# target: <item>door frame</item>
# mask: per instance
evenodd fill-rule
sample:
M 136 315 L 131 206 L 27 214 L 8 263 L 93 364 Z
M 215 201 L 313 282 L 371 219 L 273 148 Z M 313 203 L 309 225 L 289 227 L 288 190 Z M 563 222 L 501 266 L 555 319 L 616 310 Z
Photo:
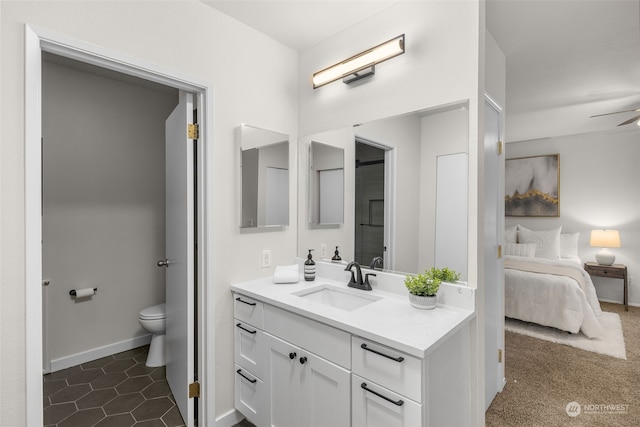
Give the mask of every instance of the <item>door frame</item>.
M 396 262 L 396 169 L 397 160 L 395 147 L 390 146 L 358 135 L 356 132 L 354 140 L 354 147 L 357 142 L 377 148 L 385 152 L 384 180 L 384 197 L 385 201 L 384 206 L 384 235 L 383 240 L 386 250 L 384 255 L 385 269 L 394 270 Z M 356 226 L 354 223 L 354 252 L 355 250 L 355 230 Z
M 212 252 L 213 232 L 206 215 L 212 211 L 212 198 L 206 196 L 211 185 L 207 165 L 212 163 L 213 150 L 207 148 L 207 142 L 212 140 L 212 132 L 208 124 L 212 123 L 213 101 L 213 89 L 211 83 L 110 50 L 40 28 L 25 24 L 25 193 L 25 250 L 26 348 L 26 425 L 43 425 L 42 346 L 43 328 L 42 279 L 42 149 L 41 145 L 42 101 L 42 52 L 50 53 L 194 93 L 198 112 L 199 129 L 196 188 L 198 201 L 197 224 L 197 269 L 196 273 L 198 302 L 197 311 L 198 348 L 194 349 L 198 361 L 197 372 L 201 383 L 200 402 L 208 402 L 197 406 L 199 425 L 215 425 L 215 401 L 214 397 L 215 371 L 215 328 L 206 328 L 215 318 L 213 299 L 209 297 L 213 292 L 213 267 L 208 255 Z

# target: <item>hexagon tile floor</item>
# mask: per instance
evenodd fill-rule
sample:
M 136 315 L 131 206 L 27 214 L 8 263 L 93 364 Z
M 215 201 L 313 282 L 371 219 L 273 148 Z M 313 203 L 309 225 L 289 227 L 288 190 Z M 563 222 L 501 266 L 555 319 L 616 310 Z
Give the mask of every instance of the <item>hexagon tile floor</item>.
M 164 367 L 150 368 L 145 365 L 148 349 L 147 345 L 43 376 L 44 402 L 44 427 L 176 427 L 184 424 L 166 380 Z

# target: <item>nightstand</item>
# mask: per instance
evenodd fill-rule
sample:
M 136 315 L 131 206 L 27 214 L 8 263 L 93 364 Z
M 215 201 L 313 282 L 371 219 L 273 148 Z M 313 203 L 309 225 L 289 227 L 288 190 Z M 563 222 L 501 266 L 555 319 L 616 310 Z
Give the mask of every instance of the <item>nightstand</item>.
M 584 269 L 592 276 L 615 278 L 623 279 L 624 285 L 624 299 L 625 311 L 628 311 L 628 291 L 627 268 L 624 264 L 603 265 L 593 262 L 586 262 L 584 265 Z

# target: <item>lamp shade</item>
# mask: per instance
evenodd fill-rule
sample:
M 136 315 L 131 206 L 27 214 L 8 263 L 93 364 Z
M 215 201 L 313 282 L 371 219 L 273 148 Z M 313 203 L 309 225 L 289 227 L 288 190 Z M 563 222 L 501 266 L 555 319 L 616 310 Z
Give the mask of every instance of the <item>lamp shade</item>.
M 609 248 L 616 248 L 621 247 L 621 243 L 619 234 L 618 230 L 606 230 L 592 230 L 590 237 L 590 246 L 594 247 Z

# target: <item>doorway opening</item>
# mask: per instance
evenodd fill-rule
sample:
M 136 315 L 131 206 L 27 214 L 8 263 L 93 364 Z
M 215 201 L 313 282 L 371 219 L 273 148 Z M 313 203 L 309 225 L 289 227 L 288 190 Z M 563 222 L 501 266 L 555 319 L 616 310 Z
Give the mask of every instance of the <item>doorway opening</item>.
M 187 352 L 192 374 L 181 380 L 181 387 L 190 392 L 174 394 L 175 400 L 183 400 L 189 416 L 183 416 L 187 426 L 204 423 L 214 418 L 215 410 L 212 405 L 196 405 L 196 400 L 213 394 L 214 376 L 213 348 L 214 332 L 203 327 L 214 314 L 214 308 L 207 297 L 209 291 L 211 263 L 207 262 L 209 247 L 207 216 L 208 207 L 206 172 L 207 158 L 212 152 L 206 149 L 208 111 L 211 111 L 210 89 L 207 84 L 148 64 L 121 57 L 118 53 L 42 30 L 35 30 L 26 25 L 25 38 L 25 131 L 26 279 L 26 317 L 27 425 L 43 425 L 42 395 L 43 339 L 43 286 L 42 213 L 43 179 L 42 168 L 43 154 L 41 142 L 42 128 L 42 60 L 44 54 L 50 54 L 104 69 L 106 73 L 115 72 L 172 88 L 182 95 L 192 96 L 193 100 L 184 110 L 192 115 L 195 108 L 198 112 L 200 133 L 197 139 L 187 136 L 187 126 L 183 127 L 182 139 L 191 152 L 185 157 L 186 171 L 183 175 L 190 180 L 190 212 L 186 213 L 192 232 L 182 232 L 191 238 L 191 261 L 186 261 L 191 267 L 189 279 L 183 281 L 193 298 L 185 316 L 190 319 L 193 333 Z M 197 384 L 198 378 L 203 384 Z
M 355 145 L 355 228 L 354 257 L 355 261 L 362 265 L 366 265 L 372 268 L 391 269 L 388 248 L 389 242 L 388 237 L 389 210 L 388 189 L 389 179 L 387 175 L 388 165 L 385 160 L 389 150 L 383 146 L 356 136 Z

